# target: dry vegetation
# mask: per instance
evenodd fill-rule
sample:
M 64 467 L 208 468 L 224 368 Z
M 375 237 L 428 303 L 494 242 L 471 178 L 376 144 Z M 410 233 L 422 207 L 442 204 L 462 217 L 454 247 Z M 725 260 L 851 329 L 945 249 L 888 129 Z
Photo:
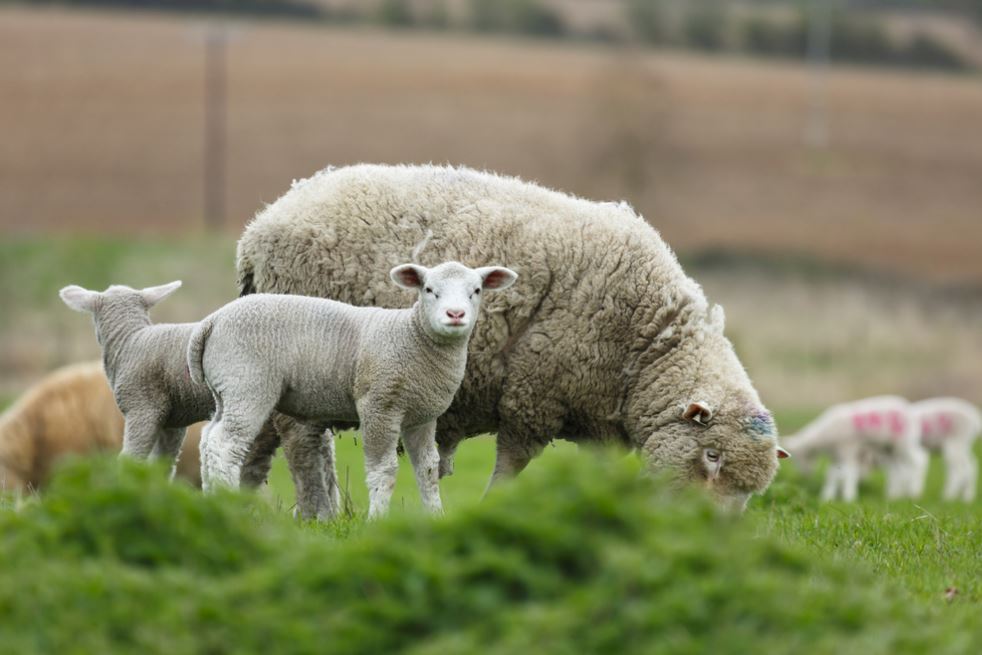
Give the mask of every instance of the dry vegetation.
M 559 44 L 245 23 L 233 28 L 230 48 L 229 229 L 234 231 L 260 207 L 287 188 L 290 181 L 326 165 L 365 161 L 448 161 L 510 172 L 595 198 L 629 198 L 680 251 L 711 247 L 796 251 L 950 281 L 977 282 L 981 277 L 982 199 L 982 86 L 973 78 L 846 69 L 834 71 L 827 83 L 831 141 L 828 149 L 810 152 L 802 142 L 812 85 L 800 66 Z M 7 231 L 183 231 L 201 224 L 202 89 L 202 30 L 193 19 L 5 8 L 0 9 L 0 60 L 17 63 L 0 68 L 0 123 L 6 127 L 0 146 L 0 229 Z

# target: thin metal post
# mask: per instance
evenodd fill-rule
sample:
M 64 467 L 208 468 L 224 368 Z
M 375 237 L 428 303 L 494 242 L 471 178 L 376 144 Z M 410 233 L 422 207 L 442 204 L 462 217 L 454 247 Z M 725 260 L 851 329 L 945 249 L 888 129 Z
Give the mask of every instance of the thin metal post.
M 213 25 L 208 28 L 205 38 L 205 83 L 204 98 L 205 102 L 203 184 L 205 225 L 209 231 L 219 231 L 225 224 L 227 88 L 227 36 L 225 26 Z
M 807 55 L 811 79 L 811 86 L 809 114 L 804 136 L 806 145 L 815 148 L 826 148 L 829 142 L 829 129 L 826 99 L 826 82 L 830 53 L 832 0 L 811 0 L 809 4 Z

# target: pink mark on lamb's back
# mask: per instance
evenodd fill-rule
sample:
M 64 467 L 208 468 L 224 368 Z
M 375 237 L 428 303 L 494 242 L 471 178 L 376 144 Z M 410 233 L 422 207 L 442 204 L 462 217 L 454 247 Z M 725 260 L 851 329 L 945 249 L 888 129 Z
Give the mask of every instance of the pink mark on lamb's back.
M 858 433 L 864 435 L 874 432 L 878 432 L 884 427 L 894 439 L 903 435 L 907 425 L 905 416 L 901 412 L 894 410 L 889 410 L 883 413 L 873 410 L 853 414 L 852 419 L 853 426 Z
M 930 444 L 940 443 L 943 439 L 952 433 L 954 426 L 954 421 L 951 416 L 944 414 L 925 415 L 921 420 L 922 440 Z

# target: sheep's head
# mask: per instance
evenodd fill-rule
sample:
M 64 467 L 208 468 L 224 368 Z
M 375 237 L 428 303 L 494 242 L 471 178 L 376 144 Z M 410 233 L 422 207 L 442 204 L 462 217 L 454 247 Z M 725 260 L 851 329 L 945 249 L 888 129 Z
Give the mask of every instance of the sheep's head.
M 58 293 L 67 306 L 74 310 L 94 314 L 97 326 L 97 337 L 102 344 L 102 334 L 98 326 L 101 319 L 113 320 L 133 316 L 134 311 L 138 311 L 143 319 L 149 309 L 179 288 L 182 284 L 179 280 L 167 284 L 138 290 L 124 285 L 113 285 L 102 292 L 93 291 L 74 285 L 65 287 Z
M 675 414 L 675 420 L 662 426 L 644 442 L 643 451 L 650 465 L 656 469 L 668 468 L 674 470 L 682 481 L 690 481 L 706 488 L 725 509 L 742 511 L 751 495 L 765 490 L 777 472 L 778 459 L 787 457 L 788 453 L 778 446 L 776 428 L 769 412 L 762 407 L 745 402 L 724 403 L 719 408 L 704 400 L 693 400 L 670 408 L 669 414 Z
M 517 274 L 508 268 L 492 266 L 473 269 L 456 262 L 446 262 L 433 268 L 410 264 L 399 265 L 391 270 L 390 276 L 395 283 L 404 288 L 417 291 L 419 295 L 417 308 L 423 320 L 423 327 L 432 335 L 441 339 L 467 338 L 471 332 L 477 317 L 482 295 L 486 291 L 500 290 L 511 286 L 517 278 Z

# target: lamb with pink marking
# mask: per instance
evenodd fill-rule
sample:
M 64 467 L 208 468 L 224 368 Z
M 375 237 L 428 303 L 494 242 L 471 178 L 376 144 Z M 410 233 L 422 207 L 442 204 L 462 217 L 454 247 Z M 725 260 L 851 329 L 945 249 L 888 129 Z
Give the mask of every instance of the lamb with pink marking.
M 911 418 L 920 429 L 921 446 L 931 452 L 939 452 L 944 460 L 946 468 L 946 479 L 943 493 L 946 500 L 962 500 L 969 503 L 975 499 L 978 465 L 973 449 L 974 443 L 982 428 L 982 416 L 974 405 L 962 399 L 947 397 L 941 397 L 913 403 L 910 407 Z
M 832 406 L 794 436 L 783 439 L 784 446 L 796 459 L 799 466 L 808 469 L 818 455 L 825 454 L 831 458 L 821 496 L 827 502 L 838 497 L 848 502 L 854 501 L 858 494 L 858 484 L 873 462 L 883 462 L 887 472 L 887 497 L 892 498 L 908 497 L 916 498 L 922 495 L 929 457 L 920 444 L 920 423 L 913 419 L 908 401 L 896 396 L 880 396 Z

